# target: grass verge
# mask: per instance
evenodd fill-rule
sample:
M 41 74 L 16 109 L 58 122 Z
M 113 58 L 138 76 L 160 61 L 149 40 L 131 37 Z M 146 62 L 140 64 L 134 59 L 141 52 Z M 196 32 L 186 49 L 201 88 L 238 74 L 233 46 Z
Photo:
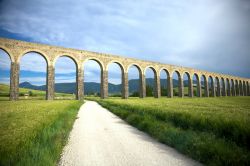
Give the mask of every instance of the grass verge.
M 0 101 L 1 106 L 0 111 L 0 165 L 26 165 L 24 166 L 42 165 L 47 166 L 52 165 L 56 165 L 60 157 L 63 147 L 66 143 L 68 136 L 73 124 L 82 101 L 31 101 L 18 101 L 14 102 L 8 101 Z
M 250 165 L 250 159 L 249 143 L 250 133 L 250 120 L 249 116 L 250 110 L 250 97 L 227 97 L 222 98 L 198 98 L 192 99 L 186 98 L 182 99 L 178 98 L 170 99 L 163 98 L 159 99 L 149 98 L 143 99 L 130 99 L 126 100 L 118 99 L 107 99 L 103 100 L 92 98 L 89 99 L 98 101 L 102 105 L 138 129 L 146 132 L 161 142 L 171 146 L 183 153 L 207 165 Z

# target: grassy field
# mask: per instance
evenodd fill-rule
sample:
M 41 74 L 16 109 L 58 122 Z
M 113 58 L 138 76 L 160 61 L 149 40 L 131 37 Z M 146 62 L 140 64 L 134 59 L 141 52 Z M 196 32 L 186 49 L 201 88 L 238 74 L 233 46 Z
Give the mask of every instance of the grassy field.
M 171 146 L 183 153 L 207 165 L 250 165 L 250 97 L 222 97 L 218 98 L 175 98 L 171 99 L 163 98 L 158 99 L 150 98 L 141 99 L 137 98 L 130 98 L 126 100 L 111 98 L 103 100 L 96 98 L 88 98 L 91 100 L 95 100 L 108 109 L 132 125 L 143 131 L 144 131 L 161 142 Z
M 82 101 L 70 100 L 56 101 L 34 100 L 23 100 L 21 101 L 0 101 L 0 165 L 26 165 L 24 166 L 42 165 L 46 166 L 55 165 L 60 157 L 63 147 L 67 141 L 68 135 L 71 129 Z
M 19 99 L 26 99 L 24 96 L 24 94 L 30 94 L 30 95 L 27 99 L 33 99 L 31 100 L 38 99 L 40 100 L 45 99 L 46 93 L 45 91 L 34 90 L 23 88 L 19 88 Z M 0 85 L 0 100 L 8 100 L 9 92 L 9 85 L 1 84 Z M 55 99 L 75 99 L 75 96 L 71 94 L 61 93 L 55 93 Z

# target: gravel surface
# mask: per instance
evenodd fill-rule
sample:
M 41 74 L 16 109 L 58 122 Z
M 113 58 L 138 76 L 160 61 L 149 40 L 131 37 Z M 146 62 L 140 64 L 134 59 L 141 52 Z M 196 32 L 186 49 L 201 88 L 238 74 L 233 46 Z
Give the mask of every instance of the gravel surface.
M 68 143 L 64 148 L 59 164 L 59 165 L 76 166 L 155 166 L 165 166 L 169 165 L 173 166 L 180 165 L 201 165 L 193 160 L 182 155 L 172 148 L 158 142 L 150 137 L 146 134 L 129 125 L 118 117 L 99 105 L 98 103 L 91 101 L 85 101 L 85 104 L 82 105 L 78 114 L 78 117 L 75 122 L 69 138 Z

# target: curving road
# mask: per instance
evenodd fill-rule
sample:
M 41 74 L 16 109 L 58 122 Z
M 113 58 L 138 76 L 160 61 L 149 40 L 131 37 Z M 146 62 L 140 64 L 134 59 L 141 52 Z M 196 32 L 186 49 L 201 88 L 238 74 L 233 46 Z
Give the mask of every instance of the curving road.
M 200 165 L 193 160 L 186 157 L 175 150 L 154 140 L 144 133 L 129 125 L 118 117 L 99 105 L 98 103 L 91 101 L 86 101 L 84 105 L 82 105 L 78 114 L 78 118 L 75 122 L 72 130 L 70 134 L 69 142 L 64 148 L 59 165 L 72 166 L 147 166 L 188 165 Z

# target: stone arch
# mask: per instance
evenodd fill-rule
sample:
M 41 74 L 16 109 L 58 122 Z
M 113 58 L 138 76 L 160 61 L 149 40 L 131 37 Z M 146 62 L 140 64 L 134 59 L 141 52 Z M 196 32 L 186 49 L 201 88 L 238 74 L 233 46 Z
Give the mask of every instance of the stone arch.
M 216 76 L 215 79 L 216 84 L 215 85 L 216 95 L 217 97 L 221 96 L 221 88 L 220 84 L 221 86 L 220 80 L 218 76 Z
M 246 84 L 247 88 L 247 96 L 250 96 L 250 91 L 249 82 L 247 80 Z
M 50 62 L 49 58 L 46 53 L 40 50 L 33 49 L 35 50 L 31 49 L 33 50 L 26 50 L 21 53 L 18 57 L 17 59 L 17 63 L 20 63 L 21 58 L 25 55 L 29 53 L 36 53 L 40 55 L 45 59 L 47 66 L 51 65 L 50 64 Z
M 214 83 L 214 79 L 210 74 L 208 77 L 208 83 L 209 95 L 210 97 L 214 97 L 215 95 L 215 90 L 214 86 L 215 88 Z
M 233 79 L 231 79 L 230 83 L 231 81 L 231 87 L 230 85 L 231 89 L 230 87 L 231 92 L 231 96 L 235 96 L 236 95 L 235 92 L 235 84 Z
M 184 87 L 183 85 L 184 89 L 184 96 L 185 94 L 185 87 L 184 80 L 185 82 L 184 77 L 186 74 L 188 81 L 187 79 L 188 83 L 188 86 L 187 84 L 188 89 L 187 94 L 189 97 L 193 97 L 193 87 L 192 83 L 193 85 L 190 73 L 188 71 L 184 71 L 182 75 L 182 79 L 183 83 Z
M 132 64 L 129 64 L 126 71 L 128 72 L 129 69 L 133 66 L 135 66 L 138 70 L 140 74 L 144 74 L 142 73 L 143 71 L 139 64 L 135 63 L 130 63 Z
M 222 96 L 226 96 L 226 87 L 225 80 L 222 76 L 221 79 L 221 92 Z
M 78 72 L 81 67 L 80 67 L 78 62 L 74 56 L 67 54 L 60 54 L 58 55 L 54 58 L 54 59 L 52 63 L 55 73 L 53 74 L 55 74 L 54 79 L 54 83 L 56 80 L 56 66 L 55 66 L 57 61 L 62 57 L 66 57 L 70 59 L 73 63 L 75 68 L 75 78 L 76 82 L 75 89 L 75 98 L 78 99 L 79 99 L 78 87 L 79 85 L 79 77 L 80 77 L 78 73 L 80 72 Z
M 203 95 L 201 96 L 208 97 L 209 96 L 208 85 L 208 83 L 207 78 L 205 74 L 202 74 L 200 80 L 201 78 L 201 88 L 203 84 L 203 89 L 205 90 L 201 90 L 205 92 L 201 94 Z M 202 77 L 204 81 L 202 83 Z
M 125 72 L 124 74 L 124 66 L 118 61 L 113 60 L 111 61 L 107 64 L 106 68 L 108 72 L 108 78 L 106 79 L 110 79 L 109 78 L 110 73 L 109 75 L 109 69 L 110 65 L 115 64 L 118 66 L 119 66 L 120 70 L 121 86 L 122 84 L 122 86 L 119 93 L 121 92 L 122 94 L 124 90 L 122 90 L 126 87 L 124 87 L 125 85 L 124 78 L 125 80 L 124 76 Z M 108 83 L 108 90 L 109 88 L 109 81 Z M 123 96 L 125 95 L 121 95 L 121 97 L 125 98 Z M 114 94 L 117 95 L 119 94 Z M 109 90 L 108 91 L 109 93 Z
M 139 91 L 138 94 L 139 92 L 138 96 L 141 98 L 144 98 L 146 96 L 145 81 L 145 76 L 143 75 L 141 67 L 137 64 L 136 63 L 133 63 L 129 64 L 126 70 L 129 76 L 129 69 L 133 66 L 137 69 L 139 76 L 139 86 L 138 84 L 139 88 L 138 86 Z M 135 96 L 133 97 L 137 96 L 136 93 L 138 92 L 133 92 L 132 96 Z M 129 88 L 129 84 L 128 82 L 128 86 Z M 130 91 L 129 89 L 128 91 Z
M 237 80 L 235 80 L 235 90 L 236 96 L 239 96 L 240 95 L 239 86 L 239 81 Z
M 161 96 L 166 96 L 171 97 L 171 93 L 170 89 L 172 89 L 172 87 L 170 85 L 170 75 L 168 69 L 164 68 L 161 68 L 159 71 L 160 82 Z M 166 79 L 165 85 L 162 85 L 161 78 L 161 74 L 162 72 L 166 74 L 166 78 L 163 78 L 163 80 Z
M 6 66 L 7 65 L 8 67 L 3 69 L 0 74 L 1 75 L 3 75 L 3 77 L 0 76 L 1 77 L 0 79 L 3 79 L 3 82 L 0 83 L 5 83 L 3 84 L 8 83 L 6 84 L 10 87 L 9 90 L 9 99 L 11 99 L 11 95 L 12 87 L 14 86 L 11 86 L 13 81 L 12 80 L 12 73 L 13 75 L 12 68 L 12 63 L 14 62 L 12 62 L 10 54 L 4 49 L 0 48 L 0 49 L 3 54 L 1 55 L 0 56 L 0 60 L 2 59 Z M 4 78 L 8 78 L 9 79 L 7 83 L 6 79 L 5 81 Z
M 227 91 L 226 89 L 227 93 L 227 96 L 231 96 L 231 85 L 229 79 L 230 78 L 226 78 L 226 83 Z
M 33 55 L 41 57 L 41 59 L 43 59 L 45 63 L 45 73 L 44 71 L 45 75 L 42 77 L 45 77 L 45 86 L 48 87 L 48 79 L 49 81 L 48 72 L 48 67 L 50 62 L 47 55 L 43 52 L 38 50 L 26 50 L 28 51 L 23 51 L 21 55 L 20 53 L 18 57 L 17 56 L 18 72 L 18 84 L 17 82 L 18 88 L 18 92 L 19 90 L 19 88 L 21 84 L 20 85 L 20 81 L 22 77 L 22 64 L 20 63 L 24 62 L 24 60 L 26 56 L 31 57 L 32 57 L 32 53 Z M 46 88 L 46 93 L 44 97 L 46 97 L 43 99 L 48 99 L 49 91 L 48 93 L 48 88 Z M 16 94 L 20 97 L 21 95 L 22 97 L 22 93 L 21 93 Z M 38 61 L 42 63 L 44 62 L 40 61 Z M 44 72 L 38 71 L 42 73 Z M 28 60 L 29 62 L 30 58 Z M 31 71 L 34 72 L 34 70 Z M 26 79 L 25 82 L 27 81 Z M 29 55 L 30 53 L 31 55 Z M 29 83 L 31 83 L 30 81 Z
M 15 60 L 15 59 L 12 55 L 11 53 L 7 48 L 0 46 L 0 49 L 4 51 L 9 57 L 11 62 L 14 62 Z
M 243 81 L 243 96 L 246 96 L 246 92 L 247 94 L 246 89 L 246 84 L 244 80 Z
M 117 64 L 120 68 L 122 72 L 125 72 L 125 68 L 123 64 L 120 62 L 116 60 L 112 60 L 108 62 L 106 68 L 107 70 L 109 66 L 109 65 L 113 63 Z
M 82 67 L 83 74 L 82 74 L 83 76 L 84 77 L 84 70 L 85 64 L 89 61 L 93 61 L 97 63 L 100 69 L 100 97 L 103 98 L 107 98 L 108 96 L 108 72 L 106 67 L 102 61 L 98 58 L 94 57 L 89 57 L 85 59 L 84 60 L 81 65 Z M 83 82 L 83 96 L 84 94 L 84 81 Z M 85 79 L 83 77 L 83 80 Z
M 198 74 L 196 73 L 194 73 L 192 78 L 194 83 L 194 77 L 196 81 L 194 85 L 196 85 L 196 90 L 197 91 L 193 90 L 193 94 L 195 94 L 195 96 L 199 97 L 203 96 L 201 94 L 201 87 L 200 78 Z
M 80 63 L 79 65 L 77 59 L 73 56 L 69 54 L 60 54 L 56 56 L 53 61 L 53 64 L 54 68 L 57 61 L 60 57 L 67 57 L 71 59 L 74 63 L 76 65 L 76 69 L 77 71 L 80 66 L 81 68 Z
M 243 96 L 243 87 L 242 82 L 243 81 L 239 80 L 239 95 L 242 96 Z
M 173 87 L 174 87 L 174 82 L 173 81 L 174 79 L 173 80 L 173 76 L 176 72 L 178 78 L 178 95 L 179 97 L 183 97 L 183 86 L 182 73 L 181 75 L 180 71 L 176 70 L 173 70 L 171 73 L 172 82 L 173 82 Z M 177 94 L 177 93 L 174 94 L 173 92 L 174 95 Z M 174 90 L 174 88 L 172 89 Z
M 145 75 L 145 79 L 146 79 L 146 73 L 148 69 L 151 69 L 152 70 L 154 75 L 153 77 L 154 77 L 153 92 L 153 96 L 156 98 L 158 98 L 160 93 L 160 89 L 157 89 L 160 87 L 159 78 L 160 77 L 156 70 L 153 66 L 146 66 L 144 69 L 143 74 Z M 147 83 L 146 83 L 147 81 L 145 80 L 146 90 L 146 94 L 147 92 Z M 147 94 L 146 95 L 147 97 Z

